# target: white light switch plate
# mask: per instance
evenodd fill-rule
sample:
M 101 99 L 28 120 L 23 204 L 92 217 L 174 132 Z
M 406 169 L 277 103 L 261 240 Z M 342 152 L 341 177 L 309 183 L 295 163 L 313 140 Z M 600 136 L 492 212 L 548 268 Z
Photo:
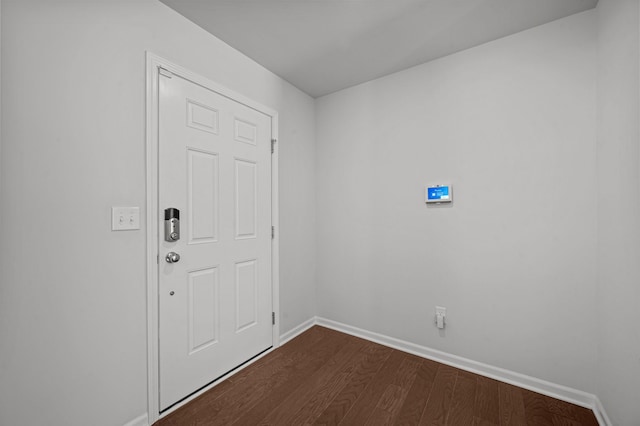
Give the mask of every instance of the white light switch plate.
M 112 231 L 129 230 L 133 230 L 140 229 L 140 211 L 139 207 L 112 207 Z

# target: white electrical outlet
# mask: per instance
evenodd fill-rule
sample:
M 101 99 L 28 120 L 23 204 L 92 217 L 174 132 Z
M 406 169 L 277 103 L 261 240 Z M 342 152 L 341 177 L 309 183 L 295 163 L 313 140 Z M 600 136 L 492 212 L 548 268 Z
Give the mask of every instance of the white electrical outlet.
M 140 229 L 140 211 L 139 207 L 112 207 L 112 231 L 129 230 L 133 230 Z
M 445 325 L 446 312 L 446 308 L 444 307 L 436 306 L 435 323 L 438 329 L 444 329 Z

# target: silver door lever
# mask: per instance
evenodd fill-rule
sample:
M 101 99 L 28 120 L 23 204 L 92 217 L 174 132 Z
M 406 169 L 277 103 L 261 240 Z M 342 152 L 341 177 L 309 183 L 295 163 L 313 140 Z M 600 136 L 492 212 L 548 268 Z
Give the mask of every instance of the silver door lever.
M 165 259 L 167 263 L 176 263 L 180 260 L 180 256 L 178 253 L 172 252 L 168 252 L 165 258 Z

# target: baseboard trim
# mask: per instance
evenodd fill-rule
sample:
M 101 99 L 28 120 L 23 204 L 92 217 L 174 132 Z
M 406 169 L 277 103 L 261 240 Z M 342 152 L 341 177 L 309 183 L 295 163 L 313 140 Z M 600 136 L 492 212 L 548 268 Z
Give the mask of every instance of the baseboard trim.
M 284 344 L 306 331 L 310 328 L 316 325 L 316 317 L 312 317 L 306 321 L 290 330 L 280 336 L 280 346 L 284 345 Z
M 593 410 L 601 426 L 610 426 L 611 424 L 599 400 L 595 395 L 554 383 L 479 362 L 391 337 L 320 317 L 315 317 L 315 324 L 348 334 L 438 362 L 523 388 Z M 308 322 L 293 330 L 305 330 L 309 328 Z M 288 335 L 290 340 L 296 335 Z
M 593 410 L 600 425 L 603 426 L 612 426 L 613 424 L 609 418 L 599 398 L 596 395 L 595 398 Z
M 124 425 L 122 426 L 149 426 L 149 422 L 147 413 L 145 413 L 130 421 Z

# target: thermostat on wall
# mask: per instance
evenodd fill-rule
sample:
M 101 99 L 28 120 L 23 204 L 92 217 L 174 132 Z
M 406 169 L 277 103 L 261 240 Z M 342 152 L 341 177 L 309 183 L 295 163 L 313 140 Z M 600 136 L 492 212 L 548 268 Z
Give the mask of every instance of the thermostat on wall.
M 426 203 L 448 203 L 452 202 L 452 186 L 449 184 L 439 184 L 427 186 L 426 191 Z

